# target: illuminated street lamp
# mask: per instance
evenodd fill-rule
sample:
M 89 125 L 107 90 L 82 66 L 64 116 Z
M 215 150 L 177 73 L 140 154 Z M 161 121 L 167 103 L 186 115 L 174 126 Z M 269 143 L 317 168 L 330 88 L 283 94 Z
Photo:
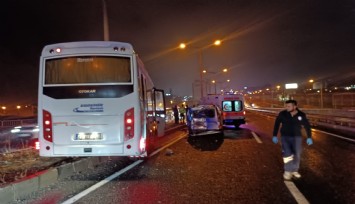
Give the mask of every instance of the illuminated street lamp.
M 227 73 L 225 72 L 228 72 L 228 70 L 229 69 L 225 68 L 224 67 L 223 72 Z
M 227 82 L 230 82 L 230 79 L 227 79 Z
M 3 110 L 3 114 L 5 114 L 6 108 L 6 106 L 2 106 L 1 109 Z
M 180 43 L 179 48 L 181 49 L 185 49 L 186 48 L 186 44 L 184 43 Z
M 312 83 L 315 81 L 312 79 L 310 79 L 309 82 Z
M 208 71 L 204 72 L 203 67 L 203 62 L 202 55 L 203 47 L 195 47 L 195 49 L 197 49 L 199 54 L 198 57 L 199 55 L 199 66 L 200 80 L 200 84 L 201 84 L 200 88 L 201 94 L 201 99 L 203 96 L 203 73 L 205 73 Z M 218 40 L 214 41 L 213 45 L 217 46 L 221 45 L 221 40 Z M 186 48 L 186 44 L 184 43 L 180 43 L 179 47 L 180 49 L 184 49 Z
M 221 45 L 221 40 L 215 40 L 214 45 L 218 46 Z
M 205 70 L 201 71 L 206 74 L 208 72 Z
M 21 107 L 22 106 L 18 105 L 16 107 L 18 114 L 19 115 L 20 115 L 20 111 Z

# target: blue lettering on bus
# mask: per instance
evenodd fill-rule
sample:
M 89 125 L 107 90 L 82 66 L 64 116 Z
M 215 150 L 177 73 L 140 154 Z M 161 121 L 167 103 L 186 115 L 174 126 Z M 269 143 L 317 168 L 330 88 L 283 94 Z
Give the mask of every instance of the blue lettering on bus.
M 75 108 L 74 107 L 73 112 L 85 113 L 83 112 L 102 112 L 104 111 L 103 104 L 81 104 L 80 107 Z

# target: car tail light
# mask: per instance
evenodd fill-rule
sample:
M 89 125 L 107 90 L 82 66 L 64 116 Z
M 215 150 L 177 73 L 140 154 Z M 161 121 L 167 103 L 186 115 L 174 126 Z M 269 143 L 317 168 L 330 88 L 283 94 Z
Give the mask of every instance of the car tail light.
M 40 149 L 40 145 L 38 140 L 36 143 L 35 141 L 35 149 L 38 150 Z
M 125 141 L 133 138 L 134 136 L 134 108 L 131 108 L 125 112 L 124 119 L 124 124 L 125 122 L 124 129 L 124 137 Z
M 145 151 L 146 147 L 146 139 L 145 138 L 141 138 L 140 141 L 140 149 L 142 152 Z
M 50 142 L 53 142 L 53 137 L 52 132 L 53 134 L 52 127 L 52 117 L 51 113 L 45 110 L 43 110 L 43 135 L 44 139 Z

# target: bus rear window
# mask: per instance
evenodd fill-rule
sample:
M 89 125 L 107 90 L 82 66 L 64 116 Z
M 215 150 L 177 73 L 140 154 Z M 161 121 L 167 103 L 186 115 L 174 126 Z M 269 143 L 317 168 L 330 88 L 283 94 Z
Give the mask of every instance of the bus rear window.
M 131 83 L 131 63 L 130 58 L 126 57 L 119 57 L 97 56 L 78 56 L 76 57 L 72 57 L 52 59 L 46 60 L 45 65 L 45 85 L 62 84 L 79 84 L 102 83 Z

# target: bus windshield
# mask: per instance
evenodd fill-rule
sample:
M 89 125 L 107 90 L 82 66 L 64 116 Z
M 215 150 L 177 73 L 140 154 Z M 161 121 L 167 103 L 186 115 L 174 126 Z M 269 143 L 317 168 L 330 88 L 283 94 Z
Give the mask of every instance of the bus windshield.
M 45 61 L 45 85 L 75 84 L 106 83 L 131 83 L 131 62 L 129 57 L 95 56 L 74 56 L 76 57 L 59 58 L 53 59 L 49 59 Z

